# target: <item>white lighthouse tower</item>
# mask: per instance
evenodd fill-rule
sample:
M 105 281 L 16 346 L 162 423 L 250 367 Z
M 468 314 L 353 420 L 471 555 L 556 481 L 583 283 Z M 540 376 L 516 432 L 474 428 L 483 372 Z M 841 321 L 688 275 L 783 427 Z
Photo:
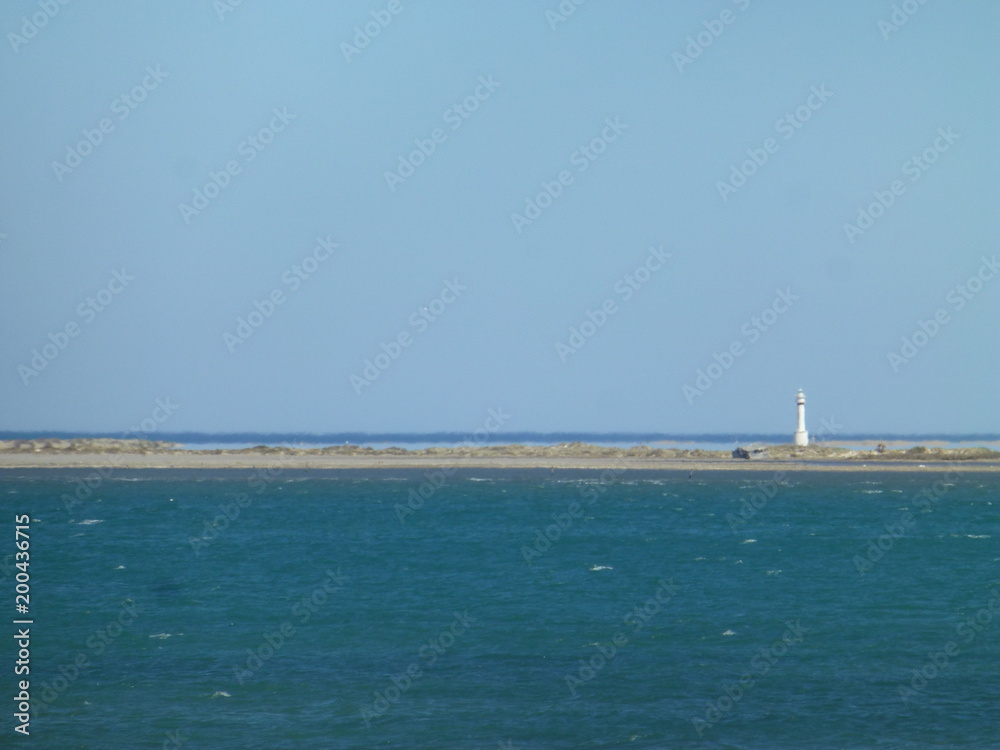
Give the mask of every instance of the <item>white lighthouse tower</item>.
M 809 440 L 808 432 L 805 425 L 805 397 L 803 392 L 800 388 L 796 396 L 797 411 L 797 429 L 794 435 L 794 445 L 800 447 L 808 446 Z

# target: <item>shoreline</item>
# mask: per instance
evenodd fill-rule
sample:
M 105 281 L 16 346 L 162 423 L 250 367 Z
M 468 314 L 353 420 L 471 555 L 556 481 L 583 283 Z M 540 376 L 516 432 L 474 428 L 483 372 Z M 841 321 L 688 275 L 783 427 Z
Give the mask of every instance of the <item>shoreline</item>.
M 908 449 L 853 450 L 829 445 L 796 446 L 787 444 L 766 446 L 766 456 L 752 459 L 734 458 L 729 451 L 652 448 L 644 445 L 623 449 L 576 442 L 544 446 L 513 444 L 508 445 L 435 447 L 413 450 L 394 447 L 378 449 L 350 444 L 307 449 L 260 445 L 248 448 L 191 450 L 174 443 L 127 439 L 34 440 L 30 441 L 0 441 L 0 469 L 61 470 L 121 470 L 167 469 L 182 470 L 398 470 L 484 469 L 499 470 L 628 470 L 777 472 L 782 471 L 829 471 L 882 472 L 950 470 L 1000 472 L 1000 453 L 986 448 L 960 448 L 916 447 Z
M 925 460 L 887 459 L 872 461 L 829 457 L 749 460 L 709 457 L 545 456 L 350 455 L 293 455 L 254 453 L 147 452 L 143 453 L 0 453 L 0 471 L 14 469 L 143 470 L 147 469 L 202 470 L 280 469 L 297 470 L 382 470 L 411 469 L 432 471 L 441 469 L 540 470 L 629 470 L 774 472 L 783 471 L 916 472 L 954 471 L 963 472 L 1000 472 L 1000 461 L 976 460 Z

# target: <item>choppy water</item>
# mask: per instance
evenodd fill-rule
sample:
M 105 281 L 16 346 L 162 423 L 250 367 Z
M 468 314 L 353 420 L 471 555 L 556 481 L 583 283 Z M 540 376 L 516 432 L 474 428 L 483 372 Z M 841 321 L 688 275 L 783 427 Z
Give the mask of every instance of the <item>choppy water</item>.
M 753 496 L 768 473 L 573 473 L 472 471 L 429 478 L 419 472 L 310 474 L 232 472 L 221 474 L 116 473 L 76 502 L 74 482 L 14 471 L 0 477 L 8 528 L 0 557 L 14 554 L 14 514 L 31 514 L 31 737 L 15 735 L 10 707 L 0 745 L 47 748 L 851 748 L 1000 747 L 1000 478 L 986 474 L 947 475 L 929 470 L 919 474 L 797 473 Z M 7 637 L 0 666 L 13 692 L 15 647 Z M 13 620 L 14 571 L 8 558 L 0 576 Z

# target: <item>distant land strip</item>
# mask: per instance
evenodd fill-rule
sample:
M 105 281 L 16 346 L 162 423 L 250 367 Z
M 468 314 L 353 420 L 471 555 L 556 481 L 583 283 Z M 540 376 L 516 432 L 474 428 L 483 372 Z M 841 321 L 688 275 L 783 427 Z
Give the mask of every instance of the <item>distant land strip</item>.
M 116 467 L 126 469 L 163 468 L 188 469 L 266 468 L 321 469 L 435 468 L 444 467 L 495 468 L 607 469 L 746 470 L 918 470 L 940 463 L 980 471 L 1000 471 L 1000 452 L 984 447 L 943 448 L 918 446 L 906 449 L 859 450 L 827 445 L 794 446 L 787 444 L 767 446 L 764 458 L 737 459 L 728 451 L 637 446 L 629 448 L 599 446 L 580 442 L 541 446 L 520 444 L 437 447 L 409 450 L 393 447 L 379 449 L 349 444 L 316 448 L 259 445 L 240 449 L 189 449 L 172 442 L 99 438 L 95 439 L 44 439 L 0 441 L 0 468 L 79 468 Z

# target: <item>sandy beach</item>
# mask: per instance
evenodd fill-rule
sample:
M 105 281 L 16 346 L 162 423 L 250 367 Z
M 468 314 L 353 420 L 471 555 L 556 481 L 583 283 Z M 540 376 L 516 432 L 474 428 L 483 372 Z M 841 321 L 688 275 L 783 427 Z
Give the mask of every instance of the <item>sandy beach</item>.
M 562 444 L 554 446 L 508 446 L 433 448 L 414 451 L 392 448 L 379 450 L 354 446 L 307 449 L 260 446 L 239 450 L 188 450 L 166 443 L 109 440 L 37 441 L 6 441 L 0 445 L 0 469 L 180 469 L 187 470 L 210 469 L 369 470 L 388 469 L 506 469 L 595 470 L 752 471 L 765 472 L 788 471 L 1000 471 L 1000 453 L 985 449 L 922 449 L 875 451 L 861 451 L 825 446 L 770 446 L 767 458 L 749 460 L 735 459 L 723 451 L 637 448 L 621 449 L 582 444 Z

